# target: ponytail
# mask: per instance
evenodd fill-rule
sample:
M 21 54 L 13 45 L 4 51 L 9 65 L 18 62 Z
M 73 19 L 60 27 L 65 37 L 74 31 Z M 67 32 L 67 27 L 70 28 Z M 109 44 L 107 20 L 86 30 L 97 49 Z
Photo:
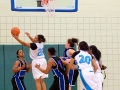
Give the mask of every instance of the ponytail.
M 95 45 L 91 45 L 90 48 L 92 51 L 92 53 L 98 61 L 100 61 L 101 55 L 100 49 L 99 51 Z
M 76 38 L 71 38 L 73 39 L 68 39 L 68 43 L 70 44 L 70 47 L 74 47 L 76 43 L 77 45 L 79 40 Z

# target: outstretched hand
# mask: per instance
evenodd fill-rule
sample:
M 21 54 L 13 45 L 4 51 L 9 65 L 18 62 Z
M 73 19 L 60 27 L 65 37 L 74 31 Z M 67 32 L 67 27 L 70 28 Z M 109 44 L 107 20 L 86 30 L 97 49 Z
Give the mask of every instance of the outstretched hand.
M 28 36 L 29 36 L 31 35 L 27 32 L 24 33 Z
M 18 39 L 20 37 L 12 34 L 12 36 L 16 39 Z

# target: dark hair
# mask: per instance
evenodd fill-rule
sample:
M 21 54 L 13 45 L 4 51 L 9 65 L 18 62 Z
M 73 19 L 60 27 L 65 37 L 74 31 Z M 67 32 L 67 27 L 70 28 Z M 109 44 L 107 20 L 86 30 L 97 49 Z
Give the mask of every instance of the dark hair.
M 99 50 L 98 49 L 99 60 L 100 62 L 101 55 L 101 51 Z
M 91 51 L 92 49 L 92 52 L 95 57 L 98 61 L 100 61 L 101 55 L 100 49 L 99 51 L 95 45 L 91 45 L 90 48 Z
M 51 55 L 55 55 L 56 51 L 54 47 L 50 47 L 49 49 L 48 47 L 48 51 Z
M 19 49 L 19 51 L 18 49 L 16 53 L 17 57 L 17 59 L 18 57 L 19 59 L 18 54 L 21 49 Z
M 37 34 L 39 42 L 41 43 L 42 42 L 46 42 L 46 40 L 44 36 L 40 34 L 38 36 Z
M 68 39 L 68 43 L 70 44 L 70 47 L 74 47 L 75 43 L 78 44 L 78 39 L 76 38 L 71 38 L 73 39 Z
M 88 42 L 82 41 L 79 43 L 80 50 L 87 51 L 89 50 L 89 47 L 87 43 Z

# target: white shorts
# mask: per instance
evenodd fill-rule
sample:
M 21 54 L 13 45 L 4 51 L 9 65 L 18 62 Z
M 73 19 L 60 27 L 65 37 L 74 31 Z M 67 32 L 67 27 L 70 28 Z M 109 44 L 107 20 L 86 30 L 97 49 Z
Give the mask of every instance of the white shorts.
M 33 78 L 35 79 L 39 79 L 40 77 L 43 78 L 47 78 L 48 76 L 48 74 L 45 74 L 39 70 L 34 66 L 37 64 L 39 64 L 42 69 L 46 69 L 47 67 L 47 62 L 45 58 L 40 58 L 42 59 L 36 59 L 32 60 L 32 70 Z
M 81 70 L 80 73 L 80 78 L 84 89 L 87 90 L 92 90 L 96 87 L 96 83 L 94 82 L 94 78 L 95 74 L 94 76 L 94 71 L 92 71 L 85 69 L 87 70 L 83 69 L 85 70 Z
M 104 80 L 104 77 L 102 73 L 95 73 L 95 76 L 98 80 L 98 82 L 96 82 L 97 86 L 93 89 L 96 90 L 102 90 L 102 84 Z

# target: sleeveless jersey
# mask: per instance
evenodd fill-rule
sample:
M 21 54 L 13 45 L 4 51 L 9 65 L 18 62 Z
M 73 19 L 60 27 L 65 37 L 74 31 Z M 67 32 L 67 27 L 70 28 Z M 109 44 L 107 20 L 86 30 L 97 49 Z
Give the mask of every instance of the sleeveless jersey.
M 37 59 L 44 58 L 44 55 L 43 50 L 44 44 L 42 43 L 35 43 L 37 47 L 37 49 L 33 50 L 30 48 L 30 57 L 33 59 Z
M 52 58 L 56 64 L 56 66 L 52 66 L 52 69 L 53 75 L 59 77 L 65 74 L 65 72 L 64 67 L 60 58 L 56 56 L 53 56 Z
M 24 59 L 25 67 L 25 68 L 16 73 L 15 73 L 14 77 L 24 77 L 26 72 L 26 69 L 27 65 L 25 60 Z M 20 62 L 19 67 L 22 67 L 23 63 L 22 60 L 18 59 Z
M 67 49 L 65 49 L 63 56 L 64 57 L 66 57 L 70 59 L 72 57 L 68 54 L 68 50 L 70 49 L 72 49 L 75 50 L 73 49 L 75 48 L 71 47 Z
M 96 65 L 97 63 L 98 68 L 96 72 L 99 73 L 101 73 L 102 72 L 100 67 L 99 62 L 94 55 L 92 55 L 95 60 L 96 60 Z
M 83 51 L 81 50 L 76 52 L 72 55 L 72 59 L 73 57 L 75 59 L 75 63 L 76 63 L 78 69 L 81 70 L 87 68 L 91 70 L 93 70 L 93 68 L 91 62 L 92 58 L 90 54 L 86 51 Z

